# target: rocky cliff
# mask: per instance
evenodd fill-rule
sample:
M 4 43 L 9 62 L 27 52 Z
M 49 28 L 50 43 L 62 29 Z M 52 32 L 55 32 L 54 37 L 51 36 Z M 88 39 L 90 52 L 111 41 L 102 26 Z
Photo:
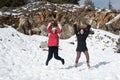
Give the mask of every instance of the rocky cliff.
M 51 20 L 56 19 L 61 22 L 62 27 L 62 31 L 61 38 L 65 38 L 64 39 L 71 37 L 74 33 L 72 25 L 76 20 L 79 24 L 79 27 L 85 27 L 85 25 L 84 23 L 90 20 L 92 20 L 92 26 L 93 28 L 97 28 L 107 30 L 112 32 L 116 34 L 118 34 L 120 29 L 120 20 L 119 16 L 114 22 L 113 20 L 110 24 L 106 24 L 108 23 L 118 15 L 120 14 L 119 12 L 115 11 L 107 10 L 97 9 L 93 9 L 90 7 L 81 6 L 70 4 L 55 4 L 48 2 L 41 1 L 39 2 L 30 3 L 24 6 L 16 8 L 9 8 L 5 7 L 1 9 L 0 10 L 0 27 L 5 27 L 6 23 L 8 25 L 10 25 L 17 29 L 17 28 L 22 26 L 24 25 L 30 28 L 25 28 L 28 32 L 30 29 L 33 30 L 40 31 L 41 35 L 47 35 L 46 31 L 46 27 Z M 25 32 L 21 30 L 20 30 L 18 31 Z

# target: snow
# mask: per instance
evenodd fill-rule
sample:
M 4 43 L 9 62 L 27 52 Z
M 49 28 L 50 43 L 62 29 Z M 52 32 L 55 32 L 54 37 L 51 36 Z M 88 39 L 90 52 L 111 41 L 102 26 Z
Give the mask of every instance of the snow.
M 12 13 L 13 16 L 17 16 L 23 14 L 21 13 Z
M 11 15 L 11 12 L 4 12 L 4 15 Z
M 110 9 L 106 9 L 107 12 L 111 12 L 111 10 Z
M 0 76 L 0 80 L 120 80 L 120 54 L 115 53 L 114 49 L 116 45 L 116 42 L 119 37 L 120 36 L 101 30 L 93 29 L 95 33 L 94 35 L 90 35 L 87 39 L 87 44 L 90 56 L 90 63 L 92 67 L 93 68 L 88 69 L 85 63 L 86 61 L 84 54 L 82 53 L 78 68 L 73 67 L 76 55 L 76 36 L 75 35 L 68 39 L 64 40 L 60 39 L 59 54 L 61 57 L 65 59 L 65 65 L 62 65 L 60 61 L 58 61 L 53 58 L 50 62 L 48 66 L 45 66 L 45 62 L 48 54 L 48 52 L 43 50 L 42 48 L 39 48 L 40 44 L 40 42 L 49 40 L 48 39 L 48 38 L 44 36 L 35 35 L 31 36 L 25 35 L 16 31 L 15 29 L 8 27 L 10 28 L 0 28 Z M 75 44 L 70 44 L 70 42 L 74 42 Z
M 0 12 L 0 16 L 2 16 L 2 12 Z
M 103 10 L 99 9 L 98 8 L 98 12 L 101 12 Z
M 48 3 L 45 5 L 49 5 L 48 6 L 52 4 Z
M 7 12 L 0 12 L 0 15 L 14 15 L 12 16 L 17 15 L 18 16 L 22 14 L 24 14 L 24 12 L 27 14 L 31 13 L 33 11 L 42 10 L 46 9 L 51 11 L 51 10 L 52 7 L 54 10 L 52 10 L 54 12 L 60 12 L 58 11 L 69 12 L 67 11 L 72 12 L 74 12 L 78 9 L 86 7 L 84 5 L 80 5 L 66 4 L 54 4 L 49 2 L 41 1 L 35 1 L 37 2 L 29 3 L 26 5 L 19 7 L 18 7 Z M 101 9 L 94 9 L 98 12 L 101 12 L 103 10 Z M 112 12 L 110 10 L 106 10 L 108 12 Z M 20 14 L 18 15 L 16 14 Z
M 82 7 L 78 5 L 68 4 L 54 4 L 49 2 L 41 1 L 36 1 L 38 2 L 29 3 L 26 5 L 19 7 L 18 7 L 7 12 L 0 12 L 0 15 L 14 15 L 12 16 L 19 14 L 24 14 L 24 11 L 29 14 L 31 11 L 34 11 L 46 9 L 54 12 L 59 12 L 59 10 L 63 10 L 61 11 L 66 12 L 68 11 L 73 12 L 77 10 L 79 8 L 80 8 Z M 51 10 L 52 7 L 53 9 L 56 8 L 55 11 Z M 5 14 L 2 14 L 3 13 Z

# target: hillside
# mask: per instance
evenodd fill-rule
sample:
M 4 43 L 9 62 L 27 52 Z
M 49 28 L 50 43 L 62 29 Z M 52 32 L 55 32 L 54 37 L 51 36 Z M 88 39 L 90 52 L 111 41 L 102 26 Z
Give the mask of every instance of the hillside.
M 26 5 L 20 7 L 14 8 L 10 8 L 4 7 L 0 9 L 0 27 L 5 27 L 6 24 L 11 26 L 15 28 L 15 29 L 18 28 L 19 24 L 24 23 L 23 25 L 26 25 L 27 23 L 27 19 L 30 24 L 32 29 L 37 28 L 41 31 L 41 35 L 45 35 L 47 34 L 42 34 L 46 32 L 46 27 L 48 23 L 49 22 L 54 19 L 56 19 L 61 22 L 63 29 L 62 37 L 60 37 L 65 39 L 71 37 L 73 35 L 73 31 L 72 26 L 75 21 L 78 21 L 79 23 L 79 27 L 83 27 L 85 26 L 84 23 L 85 22 L 89 20 L 93 20 L 92 26 L 93 28 L 106 30 L 116 34 L 119 34 L 120 26 L 120 18 L 118 17 L 120 13 L 119 12 L 105 9 L 92 9 L 89 5 L 89 7 L 70 4 L 56 4 L 44 1 L 37 1 L 39 2 L 29 3 Z M 115 20 L 109 25 L 105 25 L 110 22 L 116 17 L 119 18 Z M 26 20 L 26 22 L 23 22 L 21 19 L 20 21 L 21 17 L 21 16 L 25 16 L 21 18 Z M 23 32 L 21 29 L 20 32 Z
M 80 59 L 78 68 L 75 68 L 73 67 L 76 54 L 76 38 L 75 35 L 68 39 L 64 40 L 60 39 L 60 45 L 59 50 L 60 56 L 64 58 L 66 63 L 64 64 L 66 65 L 62 65 L 61 62 L 57 61 L 53 58 L 50 62 L 49 66 L 45 66 L 45 62 L 47 57 L 48 52 L 47 51 L 43 51 L 43 49 L 39 47 L 41 42 L 43 41 L 47 41 L 48 38 L 43 36 L 33 35 L 34 36 L 25 35 L 21 33 L 10 27 L 8 28 L 0 28 L 0 80 L 120 80 L 120 55 L 115 53 L 115 48 L 116 42 L 119 37 L 119 36 L 113 34 L 102 30 L 99 30 L 93 29 L 95 33 L 95 34 L 89 36 L 87 40 L 87 43 L 90 55 L 90 63 L 92 67 L 93 68 L 88 69 L 86 66 L 85 62 L 85 58 L 83 54 L 82 53 L 81 59 Z M 69 43 L 74 42 L 75 44 L 71 44 Z

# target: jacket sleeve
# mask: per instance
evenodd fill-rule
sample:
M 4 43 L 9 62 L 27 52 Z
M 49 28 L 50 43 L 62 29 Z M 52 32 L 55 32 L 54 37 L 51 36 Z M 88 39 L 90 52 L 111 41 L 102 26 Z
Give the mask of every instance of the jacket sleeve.
M 51 32 L 51 30 L 52 22 L 50 22 L 47 27 L 47 30 L 49 36 Z
M 87 25 L 87 29 L 86 27 L 85 32 L 86 38 L 88 36 L 90 31 L 91 25 Z
M 78 35 L 77 26 L 75 23 L 74 26 L 73 24 L 75 34 Z
M 58 28 L 57 33 L 59 36 L 61 32 L 61 28 L 62 28 L 60 24 L 61 23 L 58 23 Z

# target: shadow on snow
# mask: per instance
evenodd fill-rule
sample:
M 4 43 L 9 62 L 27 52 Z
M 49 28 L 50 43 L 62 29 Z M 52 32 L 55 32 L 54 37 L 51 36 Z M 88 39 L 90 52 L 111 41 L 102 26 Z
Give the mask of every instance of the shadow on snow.
M 102 61 L 104 62 L 99 62 L 99 63 L 93 66 L 93 67 L 98 68 L 101 66 L 103 66 L 109 64 L 111 62 Z
M 109 64 L 111 62 L 102 61 L 104 62 L 99 62 L 99 63 L 91 67 L 100 68 L 98 67 L 103 66 Z M 70 69 L 74 68 L 74 65 L 72 65 L 65 68 L 66 69 Z M 80 62 L 78 65 L 78 67 L 84 64 L 84 62 Z
M 74 64 L 73 66 L 69 66 L 64 69 L 70 69 L 74 68 Z M 79 64 L 78 62 L 78 67 L 84 64 L 82 63 L 84 62 L 80 62 Z

